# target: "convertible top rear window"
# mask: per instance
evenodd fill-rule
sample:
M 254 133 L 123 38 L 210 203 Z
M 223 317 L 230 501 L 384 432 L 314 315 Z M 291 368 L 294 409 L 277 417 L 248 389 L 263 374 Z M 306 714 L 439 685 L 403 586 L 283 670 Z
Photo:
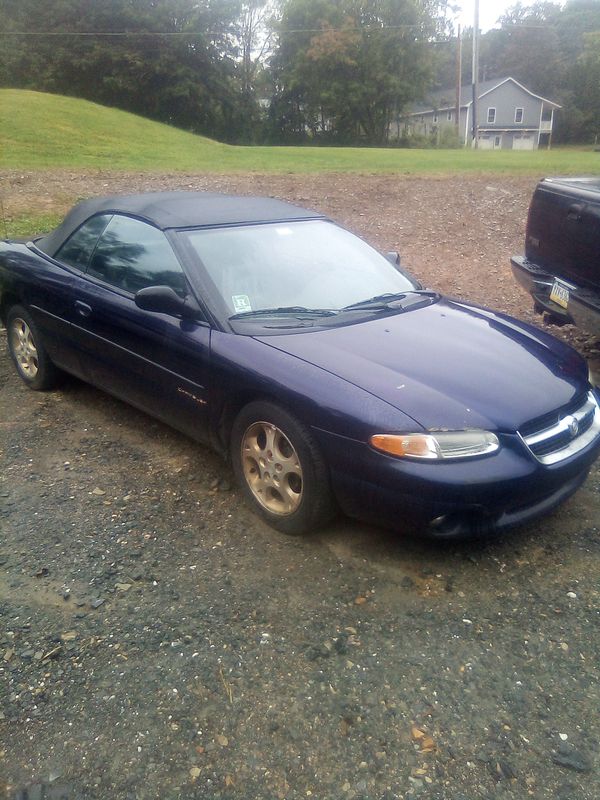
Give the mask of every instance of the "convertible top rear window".
M 56 259 L 85 272 L 92 254 L 100 236 L 112 218 L 112 214 L 104 214 L 92 217 L 77 230 L 62 246 L 56 253 Z

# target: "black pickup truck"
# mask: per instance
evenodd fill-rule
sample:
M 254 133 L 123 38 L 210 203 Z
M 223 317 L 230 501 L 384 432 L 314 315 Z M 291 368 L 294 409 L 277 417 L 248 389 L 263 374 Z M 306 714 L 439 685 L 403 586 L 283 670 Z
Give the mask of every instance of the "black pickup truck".
M 600 337 L 600 177 L 580 177 L 575 178 L 546 178 L 537 185 L 530 205 L 526 233 L 524 256 L 516 256 L 511 259 L 512 270 L 517 280 L 533 297 L 535 311 L 539 313 L 547 312 L 551 321 L 559 324 L 572 323 Z

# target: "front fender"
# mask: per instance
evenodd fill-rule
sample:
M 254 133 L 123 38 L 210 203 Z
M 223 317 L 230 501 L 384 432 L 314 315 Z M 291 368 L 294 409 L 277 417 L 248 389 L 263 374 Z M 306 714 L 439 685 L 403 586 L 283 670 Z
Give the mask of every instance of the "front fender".
M 223 419 L 231 419 L 243 405 L 256 399 L 268 399 L 284 407 L 310 428 L 325 431 L 361 442 L 367 442 L 369 437 L 378 430 L 423 430 L 414 420 L 389 404 L 366 391 L 329 372 L 251 337 L 213 331 L 211 339 L 211 362 L 213 379 L 211 383 L 211 428 L 217 440 L 224 446 L 228 438 L 230 423 L 223 423 Z M 236 413 L 226 412 L 228 408 Z

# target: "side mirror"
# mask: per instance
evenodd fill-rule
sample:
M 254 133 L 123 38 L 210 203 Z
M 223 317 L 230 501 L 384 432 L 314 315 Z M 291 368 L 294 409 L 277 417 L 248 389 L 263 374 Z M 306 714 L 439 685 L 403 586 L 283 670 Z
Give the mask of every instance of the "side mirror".
M 169 286 L 160 285 L 147 287 L 140 290 L 135 294 L 134 301 L 137 306 L 143 310 L 175 316 L 188 317 L 197 316 L 201 311 L 195 302 L 182 298 Z
M 411 281 L 417 289 L 423 289 L 423 284 L 413 275 L 406 269 L 401 267 L 401 259 L 400 254 L 396 251 L 391 251 L 386 253 L 385 257 L 396 269 L 399 272 Z

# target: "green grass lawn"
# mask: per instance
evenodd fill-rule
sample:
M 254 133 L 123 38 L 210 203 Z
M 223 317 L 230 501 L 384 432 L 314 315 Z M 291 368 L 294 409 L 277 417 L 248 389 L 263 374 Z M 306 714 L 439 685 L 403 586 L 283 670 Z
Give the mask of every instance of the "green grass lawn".
M 13 215 L 3 214 L 0 223 L 0 240 L 5 238 L 18 239 L 29 239 L 52 230 L 64 219 L 64 214 L 52 213 L 33 213 L 32 212 Z
M 335 172 L 446 175 L 456 173 L 483 173 L 537 175 L 598 173 L 600 166 L 600 153 L 570 148 L 531 152 L 451 150 L 417 150 L 370 148 L 281 147 L 250 147 L 230 146 L 121 111 L 78 99 L 29 91 L 0 89 L 0 167 L 20 169 L 56 168 L 133 171 L 183 171 L 213 173 L 255 172 L 260 173 L 312 173 Z

